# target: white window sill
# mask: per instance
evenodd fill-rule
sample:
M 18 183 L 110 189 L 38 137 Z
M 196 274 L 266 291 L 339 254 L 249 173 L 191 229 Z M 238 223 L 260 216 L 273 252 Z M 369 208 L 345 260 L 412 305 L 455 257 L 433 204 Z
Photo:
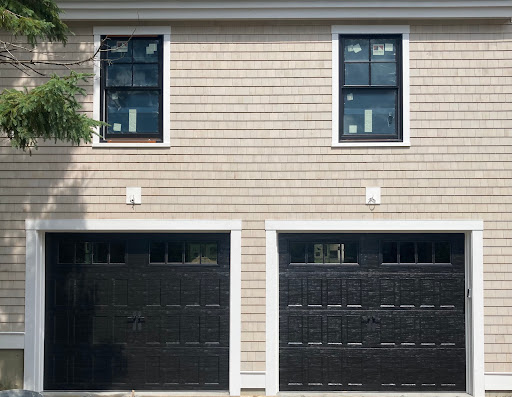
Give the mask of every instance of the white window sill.
M 106 143 L 94 142 L 92 145 L 93 148 L 110 148 L 114 147 L 127 148 L 167 148 L 171 147 L 170 143 L 142 143 L 144 142 L 138 143 L 133 142 L 129 143 L 124 143 L 120 142 L 116 143 Z
M 331 146 L 333 147 L 409 147 L 411 146 L 410 142 L 337 142 L 333 142 Z

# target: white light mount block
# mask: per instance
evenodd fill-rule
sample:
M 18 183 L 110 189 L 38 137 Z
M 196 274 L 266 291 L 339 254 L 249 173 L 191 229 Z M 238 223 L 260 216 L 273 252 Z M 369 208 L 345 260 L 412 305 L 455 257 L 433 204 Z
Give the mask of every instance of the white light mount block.
M 381 188 L 379 187 L 366 187 L 366 200 L 365 204 L 368 205 L 377 205 L 381 204 Z
M 131 205 L 138 205 L 142 204 L 141 197 L 141 187 L 126 187 L 126 204 Z

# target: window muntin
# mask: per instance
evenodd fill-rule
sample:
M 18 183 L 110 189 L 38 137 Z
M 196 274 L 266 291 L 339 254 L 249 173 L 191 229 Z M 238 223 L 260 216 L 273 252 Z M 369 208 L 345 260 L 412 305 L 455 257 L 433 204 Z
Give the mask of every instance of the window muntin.
M 401 40 L 401 35 L 339 35 L 340 52 L 340 67 L 339 71 L 340 87 L 340 122 L 339 141 L 402 141 L 402 113 Z
M 136 141 L 163 142 L 163 114 L 162 110 L 163 88 L 163 36 L 138 36 L 132 37 L 102 36 L 101 101 L 101 110 L 102 120 L 110 125 L 103 128 L 102 135 L 103 141 Z

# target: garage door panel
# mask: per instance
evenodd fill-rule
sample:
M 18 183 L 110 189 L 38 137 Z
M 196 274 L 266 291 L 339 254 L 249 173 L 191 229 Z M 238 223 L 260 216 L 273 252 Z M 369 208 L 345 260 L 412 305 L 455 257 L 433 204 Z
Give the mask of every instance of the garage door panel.
M 279 238 L 280 264 L 280 390 L 304 390 L 461 391 L 465 390 L 465 317 L 464 236 L 460 235 L 336 235 L 291 235 L 281 234 Z M 344 241 L 352 241 L 359 239 L 358 264 L 349 266 L 327 263 L 308 263 L 307 247 L 312 240 L 314 246 L 323 247 L 322 259 L 326 258 L 325 249 L 330 250 L 328 261 L 335 257 L 335 241 L 339 241 L 340 253 Z M 383 244 L 390 241 L 395 245 L 395 263 L 384 263 Z M 297 255 L 299 244 L 306 246 L 304 264 L 290 263 L 292 255 L 286 250 L 294 247 L 295 261 L 303 255 Z M 315 252 L 314 258 L 321 255 Z
M 225 234 L 132 234 L 119 235 L 107 234 L 49 234 L 47 238 L 45 371 L 44 386 L 46 390 L 121 390 L 125 389 L 184 390 L 220 390 L 228 388 L 229 348 L 229 235 Z M 151 242 L 155 240 L 160 241 L 164 248 L 163 263 L 151 263 Z M 182 247 L 181 255 L 182 263 L 170 263 L 179 259 L 175 247 Z

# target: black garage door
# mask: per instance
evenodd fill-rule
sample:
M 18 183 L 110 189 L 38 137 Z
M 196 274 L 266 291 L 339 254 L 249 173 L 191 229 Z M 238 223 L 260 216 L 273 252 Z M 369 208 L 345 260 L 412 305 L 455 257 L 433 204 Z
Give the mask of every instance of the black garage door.
M 228 390 L 229 294 L 229 234 L 48 234 L 47 238 L 46 276 L 45 351 L 44 390 L 182 390 L 191 389 Z
M 347 234 L 311 235 L 281 234 L 279 240 L 280 289 L 280 390 L 287 391 L 311 390 L 424 391 L 465 391 L 465 323 L 464 236 L 460 234 Z

